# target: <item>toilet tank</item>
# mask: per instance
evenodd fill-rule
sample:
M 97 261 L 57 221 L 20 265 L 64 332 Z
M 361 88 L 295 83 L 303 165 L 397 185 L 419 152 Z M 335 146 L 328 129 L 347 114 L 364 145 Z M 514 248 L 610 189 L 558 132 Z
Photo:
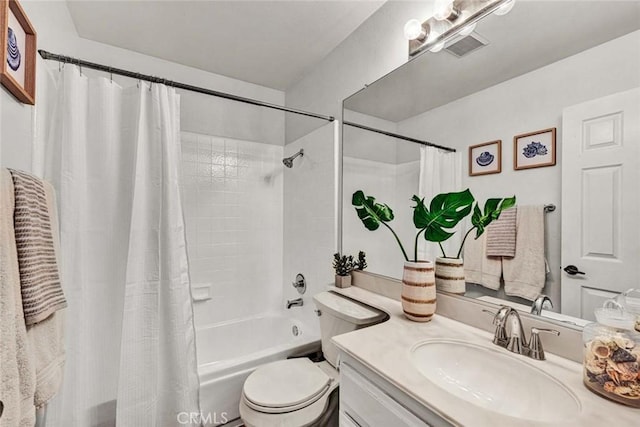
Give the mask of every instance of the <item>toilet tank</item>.
M 325 358 L 332 366 L 337 367 L 338 350 L 331 340 L 332 337 L 366 327 L 380 322 L 385 319 L 386 314 L 378 310 L 333 292 L 327 291 L 315 295 L 313 298 L 316 305 L 320 312 L 319 318 L 320 322 L 322 349 Z

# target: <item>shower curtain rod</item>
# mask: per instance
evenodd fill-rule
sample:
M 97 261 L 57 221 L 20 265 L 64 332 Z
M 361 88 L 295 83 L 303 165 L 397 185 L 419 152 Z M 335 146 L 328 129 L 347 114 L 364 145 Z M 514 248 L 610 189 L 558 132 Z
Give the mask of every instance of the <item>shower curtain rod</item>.
M 253 105 L 324 120 L 332 122 L 336 119 L 332 116 L 328 116 L 282 106 L 244 97 L 195 86 L 166 79 L 99 64 L 67 56 L 56 54 L 43 50 L 38 50 L 41 57 L 46 60 L 52 60 L 75 65 L 109 73 L 165 85 L 176 88 L 235 101 Z
M 416 143 L 427 146 L 433 147 L 447 151 L 452 152 L 456 152 L 456 149 L 435 144 L 430 142 L 417 139 L 386 131 L 347 121 L 343 121 L 343 124 L 346 125 L 377 133 L 396 138 Z

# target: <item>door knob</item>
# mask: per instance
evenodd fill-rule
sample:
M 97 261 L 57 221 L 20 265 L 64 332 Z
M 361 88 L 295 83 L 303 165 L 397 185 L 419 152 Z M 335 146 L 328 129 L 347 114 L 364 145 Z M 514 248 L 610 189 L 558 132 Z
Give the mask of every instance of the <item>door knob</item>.
M 578 274 L 585 275 L 585 273 L 579 270 L 576 266 L 572 265 L 569 265 L 564 268 L 564 271 L 568 274 L 572 276 L 574 276 Z

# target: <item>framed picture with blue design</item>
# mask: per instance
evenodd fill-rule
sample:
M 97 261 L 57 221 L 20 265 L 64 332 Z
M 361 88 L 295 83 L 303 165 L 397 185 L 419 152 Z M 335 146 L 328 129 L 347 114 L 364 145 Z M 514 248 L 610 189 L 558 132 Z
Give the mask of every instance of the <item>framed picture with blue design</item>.
M 501 171 L 502 159 L 502 140 L 497 140 L 471 146 L 469 148 L 469 156 L 468 167 L 470 176 L 475 176 L 500 173 Z
M 20 4 L 15 0 L 0 0 L 0 18 L 1 34 L 0 38 L 2 46 L 0 57 L 2 64 L 0 68 L 0 81 L 4 87 L 23 103 L 35 105 L 36 33 Z
M 519 170 L 542 167 L 553 166 L 556 164 L 556 128 L 551 128 L 533 132 L 514 136 L 514 169 Z

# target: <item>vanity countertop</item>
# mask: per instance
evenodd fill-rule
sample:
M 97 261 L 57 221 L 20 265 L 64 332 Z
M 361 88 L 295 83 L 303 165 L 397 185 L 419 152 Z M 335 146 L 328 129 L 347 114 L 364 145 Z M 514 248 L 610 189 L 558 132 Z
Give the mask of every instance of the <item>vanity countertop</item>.
M 547 361 L 536 361 L 523 356 L 514 355 L 505 349 L 493 345 L 491 334 L 437 314 L 429 323 L 412 322 L 404 317 L 400 302 L 357 287 L 343 288 L 332 288 L 332 290 L 386 312 L 391 317 L 383 323 L 334 337 L 333 340 L 339 349 L 354 358 L 411 397 L 454 424 L 468 426 L 541 426 L 541 423 L 511 417 L 484 409 L 446 392 L 426 379 L 411 362 L 411 348 L 417 343 L 430 339 L 456 339 L 475 344 L 492 346 L 498 351 L 511 355 L 540 369 L 563 383 L 580 400 L 581 416 L 558 424 L 542 424 L 549 426 L 602 426 L 610 424 L 620 427 L 640 425 L 640 410 L 611 402 L 592 393 L 582 384 L 582 365 L 578 363 L 547 353 Z M 489 314 L 486 321 L 491 322 Z

